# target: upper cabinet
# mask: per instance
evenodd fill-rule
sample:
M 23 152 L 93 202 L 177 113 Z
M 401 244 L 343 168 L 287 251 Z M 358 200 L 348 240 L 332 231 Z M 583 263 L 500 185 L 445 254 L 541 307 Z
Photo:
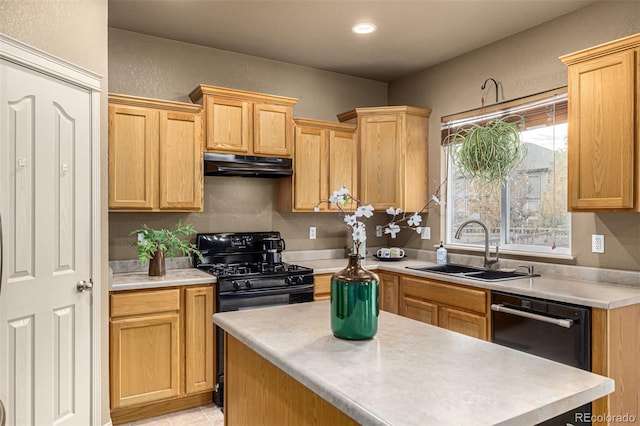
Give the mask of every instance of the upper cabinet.
M 638 81 L 640 81 L 640 34 L 564 56 L 560 58 L 568 67 L 569 125 L 568 136 L 568 211 L 640 211 L 639 189 L 640 183 L 640 125 L 639 121 L 640 97 Z
M 109 94 L 109 139 L 108 152 L 109 190 L 109 210 L 114 211 L 202 211 L 203 185 L 201 106 L 113 94 Z
M 385 210 L 389 207 L 401 208 L 406 211 L 420 211 L 428 202 L 428 121 L 431 110 L 405 106 L 391 106 L 387 107 L 358 108 L 338 115 L 340 122 L 356 122 L 358 130 L 359 160 L 359 197 L 362 202 L 372 204 L 376 210 Z
M 281 211 L 314 211 L 314 207 L 322 200 L 327 200 L 331 192 L 343 186 L 349 189 L 351 194 L 357 195 L 357 150 L 356 125 L 300 118 L 295 118 L 294 161 L 294 173 L 291 179 L 280 179 L 280 198 L 279 203 Z M 335 206 L 324 203 L 319 205 L 320 211 L 336 210 Z
M 189 96 L 193 102 L 203 104 L 205 120 L 205 151 L 221 153 L 281 157 L 291 158 L 293 151 L 293 130 L 292 109 L 297 99 L 205 85 L 201 85 L 191 92 Z

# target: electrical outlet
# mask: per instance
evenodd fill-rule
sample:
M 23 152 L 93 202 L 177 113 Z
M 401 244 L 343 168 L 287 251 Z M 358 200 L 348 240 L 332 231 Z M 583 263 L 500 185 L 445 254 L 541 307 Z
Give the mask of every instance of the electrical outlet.
M 423 227 L 421 231 L 421 239 L 429 239 L 431 238 L 430 231 L 430 227 Z
M 309 239 L 316 239 L 316 227 L 309 227 Z
M 382 225 L 376 225 L 376 237 L 382 237 L 383 235 L 383 229 Z
M 592 252 L 595 253 L 604 253 L 604 235 L 592 235 Z
M 140 242 L 144 242 L 145 239 L 144 238 L 143 233 L 138 233 L 137 236 L 137 241 Z

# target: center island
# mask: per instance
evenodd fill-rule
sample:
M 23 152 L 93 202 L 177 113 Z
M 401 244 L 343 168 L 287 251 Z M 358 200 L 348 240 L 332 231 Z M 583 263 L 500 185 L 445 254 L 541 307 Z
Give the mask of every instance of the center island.
M 429 425 L 533 425 L 613 392 L 615 383 L 612 379 L 386 312 L 380 311 L 378 333 L 373 339 L 360 341 L 344 340 L 334 337 L 331 331 L 329 301 L 320 301 L 214 314 L 213 321 L 225 331 L 225 425 L 340 425 L 344 424 L 422 426 Z

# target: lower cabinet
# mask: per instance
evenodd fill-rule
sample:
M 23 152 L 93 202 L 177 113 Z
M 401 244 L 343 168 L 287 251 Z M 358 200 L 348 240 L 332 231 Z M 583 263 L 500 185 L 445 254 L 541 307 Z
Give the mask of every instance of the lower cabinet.
M 332 274 L 319 274 L 314 276 L 314 301 L 325 300 L 330 300 L 331 284 L 331 280 Z
M 380 280 L 380 291 L 379 289 L 380 297 L 380 309 L 391 313 L 398 314 L 399 306 L 399 301 L 398 297 L 399 293 L 399 277 L 398 275 L 382 272 L 378 272 Z
M 212 317 L 214 310 L 214 298 L 213 285 L 145 290 L 134 290 L 115 292 L 110 294 L 110 387 L 111 417 L 114 424 L 124 423 L 204 404 L 211 402 L 214 383 L 214 341 Z
M 490 290 L 469 287 L 410 276 L 401 275 L 399 290 L 399 314 L 423 322 L 484 340 L 490 340 L 489 328 L 490 314 Z

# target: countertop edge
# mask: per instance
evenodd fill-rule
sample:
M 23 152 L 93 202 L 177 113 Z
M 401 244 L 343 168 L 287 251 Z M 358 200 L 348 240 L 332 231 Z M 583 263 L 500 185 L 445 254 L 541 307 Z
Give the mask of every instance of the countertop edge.
M 109 291 L 139 290 L 178 286 L 182 286 L 204 284 L 214 284 L 217 282 L 216 277 L 207 273 L 194 268 L 179 269 L 167 270 L 166 275 L 158 277 L 150 276 L 145 272 L 134 272 L 113 274 L 110 283 Z

